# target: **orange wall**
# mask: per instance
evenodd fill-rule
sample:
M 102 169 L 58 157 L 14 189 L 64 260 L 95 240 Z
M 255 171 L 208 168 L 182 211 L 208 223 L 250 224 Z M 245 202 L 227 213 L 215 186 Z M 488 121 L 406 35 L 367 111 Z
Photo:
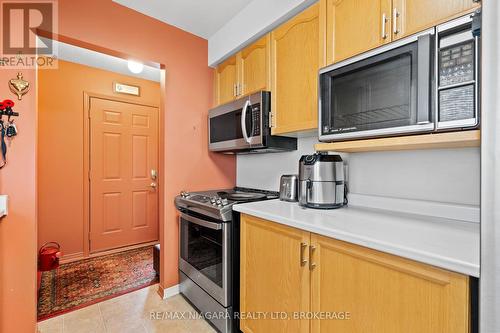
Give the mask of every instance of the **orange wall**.
M 160 105 L 160 84 L 156 82 L 140 79 L 65 61 L 59 61 L 58 70 L 39 70 L 38 75 L 38 177 L 37 181 L 38 193 L 38 247 L 49 241 L 57 241 L 61 246 L 65 258 L 72 259 L 84 257 L 84 155 L 84 92 L 105 95 L 156 106 Z M 113 82 L 117 82 L 141 86 L 141 93 L 139 97 L 113 93 Z
M 213 71 L 207 67 L 207 41 L 116 4 L 109 0 L 59 0 L 59 33 L 82 43 L 89 43 L 140 59 L 153 61 L 164 64 L 167 71 L 161 106 L 165 113 L 163 127 L 166 134 L 164 145 L 165 162 L 163 183 L 166 187 L 164 228 L 160 228 L 160 236 L 163 241 L 161 283 L 164 288 L 177 284 L 178 237 L 177 215 L 173 202 L 175 195 L 182 189 L 194 190 L 233 186 L 235 181 L 235 161 L 234 157 L 208 153 L 207 145 L 207 130 L 206 121 L 207 111 L 212 103 L 212 81 Z M 35 284 L 36 260 L 36 157 L 36 107 L 35 90 L 33 86 L 33 91 L 21 102 L 19 110 L 25 112 L 18 122 L 21 132 L 10 152 L 10 166 L 0 171 L 0 192 L 11 195 L 10 215 L 0 222 L 0 332 L 34 332 L 36 313 Z M 15 71 L 0 70 L 0 94 L 7 95 L 6 80 L 15 77 Z M 34 71 L 24 71 L 25 77 L 34 82 Z
M 0 221 L 0 333 L 21 332 L 34 332 L 34 323 L 36 319 L 36 253 L 37 249 L 36 245 L 36 167 L 36 106 L 35 91 L 31 91 L 20 103 L 9 90 L 7 84 L 8 80 L 16 77 L 17 71 L 12 70 L 0 69 L 0 100 L 8 98 L 14 100 L 16 104 L 14 110 L 22 114 L 16 121 L 19 133 L 9 148 L 8 155 L 8 165 L 0 171 L 0 194 L 9 194 L 9 215 Z M 35 84 L 35 71 L 23 71 L 25 79 Z

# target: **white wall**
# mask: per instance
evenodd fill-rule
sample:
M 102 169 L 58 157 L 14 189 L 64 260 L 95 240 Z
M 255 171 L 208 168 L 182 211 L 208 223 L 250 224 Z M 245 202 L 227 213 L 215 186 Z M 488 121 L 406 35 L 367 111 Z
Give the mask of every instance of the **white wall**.
M 279 191 L 279 180 L 281 175 L 286 174 L 298 174 L 298 162 L 301 156 L 314 153 L 314 145 L 317 141 L 317 137 L 298 138 L 298 150 L 293 152 L 275 153 L 240 155 L 237 156 L 237 186 Z
M 433 201 L 472 205 L 478 205 L 480 195 L 480 148 L 465 148 L 461 149 L 427 150 L 413 151 L 360 153 L 342 155 L 348 166 L 349 187 L 351 193 Z M 298 173 L 298 161 L 301 155 L 314 153 L 313 145 L 317 142 L 316 137 L 299 138 L 298 150 L 293 152 L 256 155 L 237 155 L 237 186 L 250 187 L 278 191 L 280 175 L 288 173 Z
M 349 169 L 350 191 L 354 193 L 433 201 L 462 204 L 479 205 L 480 191 L 480 148 L 464 148 L 462 149 L 422 150 L 393 152 L 380 152 L 349 154 Z
M 215 65 L 234 52 L 256 40 L 263 35 L 276 27 L 318 0 L 254 0 L 241 11 L 237 14 L 218 31 L 208 39 L 208 62 L 209 66 Z

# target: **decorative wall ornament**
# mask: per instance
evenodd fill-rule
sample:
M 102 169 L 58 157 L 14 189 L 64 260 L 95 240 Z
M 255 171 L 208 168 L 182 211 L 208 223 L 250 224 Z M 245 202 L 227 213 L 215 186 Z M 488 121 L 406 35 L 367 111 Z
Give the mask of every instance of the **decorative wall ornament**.
M 23 79 L 23 75 L 20 71 L 17 75 L 17 79 L 11 79 L 9 82 L 9 87 L 12 92 L 17 95 L 19 100 L 21 100 L 24 95 L 29 91 L 30 87 L 30 83 L 27 81 Z

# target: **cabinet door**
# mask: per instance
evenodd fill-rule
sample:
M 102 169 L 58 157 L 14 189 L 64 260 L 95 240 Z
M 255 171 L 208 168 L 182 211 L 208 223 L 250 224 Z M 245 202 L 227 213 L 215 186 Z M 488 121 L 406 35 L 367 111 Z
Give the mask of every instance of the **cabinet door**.
M 276 29 L 271 34 L 271 67 L 272 94 L 273 124 L 272 134 L 283 134 L 287 133 L 312 130 L 317 127 L 317 93 L 318 71 L 320 62 L 320 41 L 319 30 L 320 26 L 319 13 L 319 4 L 315 4 Z
M 326 51 L 327 63 L 337 62 L 377 47 L 391 41 L 391 14 L 392 0 L 322 0 L 323 4 L 322 9 L 325 16 L 326 28 Z
M 269 89 L 270 71 L 269 60 L 270 62 L 270 35 L 266 35 L 266 36 L 242 50 L 240 53 L 239 61 L 241 94 L 244 95 L 250 94 L 260 90 L 265 90 Z
M 236 85 L 238 77 L 237 68 L 237 61 L 236 56 L 232 56 L 225 61 L 218 65 L 215 71 L 215 99 L 216 105 L 224 104 L 235 99 L 236 97 Z
M 432 0 L 394 0 L 393 7 L 393 23 L 392 28 L 393 34 L 393 38 L 399 38 L 410 35 L 463 15 L 481 5 L 472 1 L 474 0 L 442 0 L 438 1 Z
M 292 317 L 293 312 L 309 312 L 310 292 L 310 276 L 307 264 L 301 262 L 303 256 L 307 256 L 306 250 L 309 243 L 310 233 L 246 215 L 241 216 L 241 268 L 240 307 L 242 313 L 251 314 L 263 313 L 268 317 L 243 318 L 240 322 L 240 329 L 246 333 L 277 332 L 298 332 L 305 333 L 309 332 L 309 323 L 308 319 L 296 320 Z M 279 319 L 272 317 L 273 313 L 278 314 L 286 314 L 291 317 Z
M 469 282 L 468 277 L 358 246 L 312 234 L 311 245 L 317 247 L 311 260 L 317 264 L 311 275 L 311 304 L 312 312 L 349 312 L 349 319 L 338 313 L 337 319 L 319 320 L 312 320 L 312 332 L 332 332 L 355 333 L 377 332 L 392 333 L 469 333 Z

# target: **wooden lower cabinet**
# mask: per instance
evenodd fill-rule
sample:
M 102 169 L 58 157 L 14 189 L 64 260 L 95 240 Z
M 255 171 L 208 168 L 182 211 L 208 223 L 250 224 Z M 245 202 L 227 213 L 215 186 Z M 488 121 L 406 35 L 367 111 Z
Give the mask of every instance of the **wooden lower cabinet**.
M 465 333 L 470 331 L 470 304 L 469 277 L 374 250 L 284 226 L 243 214 L 241 221 L 241 312 L 307 312 L 327 319 L 279 320 L 241 320 L 241 330 L 246 333 L 289 332 L 312 333 L 327 332 L 355 333 Z M 309 262 L 301 266 L 301 259 Z M 307 244 L 307 250 L 301 244 Z
M 462 275 L 348 243 L 317 235 L 311 233 L 311 245 L 316 247 L 313 258 L 316 265 L 311 274 L 311 312 L 349 312 L 350 320 L 312 320 L 312 332 L 336 332 L 363 333 L 367 332 L 400 333 L 469 333 L 469 278 Z
M 295 312 L 308 312 L 310 303 L 309 289 L 310 283 L 309 269 L 307 265 L 301 265 L 301 249 L 308 250 L 300 244 L 309 244 L 309 233 L 304 231 L 276 224 L 247 215 L 243 215 L 241 219 L 241 261 L 240 272 L 241 276 L 240 301 L 240 309 L 241 313 L 250 315 L 262 313 L 268 318 L 242 319 L 240 323 L 240 329 L 246 333 L 309 332 L 309 321 L 305 319 L 301 320 L 292 320 L 271 318 L 272 314 L 278 316 L 283 313 L 291 314 Z

